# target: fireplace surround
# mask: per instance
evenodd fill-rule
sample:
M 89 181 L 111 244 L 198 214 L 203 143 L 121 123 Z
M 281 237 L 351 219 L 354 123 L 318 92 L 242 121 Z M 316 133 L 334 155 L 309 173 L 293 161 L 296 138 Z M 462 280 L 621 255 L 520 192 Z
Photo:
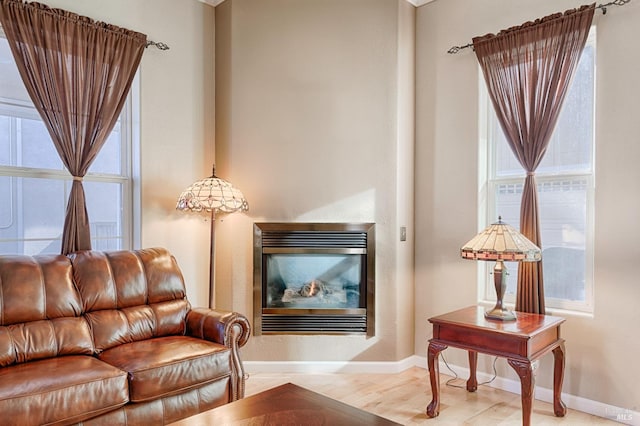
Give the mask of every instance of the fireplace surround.
M 254 335 L 283 334 L 364 334 L 373 337 L 375 328 L 375 223 L 327 223 L 271 222 L 254 224 Z

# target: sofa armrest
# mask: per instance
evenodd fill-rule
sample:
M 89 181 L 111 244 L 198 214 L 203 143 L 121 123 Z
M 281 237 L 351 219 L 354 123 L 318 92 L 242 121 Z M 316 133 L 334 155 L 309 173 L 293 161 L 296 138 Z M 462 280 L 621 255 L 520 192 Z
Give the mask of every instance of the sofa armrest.
M 243 315 L 236 312 L 225 311 L 203 308 L 194 308 L 187 313 L 187 335 L 215 342 L 231 348 L 234 344 L 239 348 L 245 345 L 249 338 L 251 327 L 247 318 Z
M 186 322 L 186 334 L 190 336 L 218 343 L 223 345 L 231 349 L 232 377 L 231 402 L 244 397 L 245 383 L 247 376 L 244 371 L 242 361 L 239 355 L 239 349 L 247 343 L 251 332 L 251 326 L 247 318 L 242 314 L 234 312 L 203 308 L 194 308 L 187 313 Z

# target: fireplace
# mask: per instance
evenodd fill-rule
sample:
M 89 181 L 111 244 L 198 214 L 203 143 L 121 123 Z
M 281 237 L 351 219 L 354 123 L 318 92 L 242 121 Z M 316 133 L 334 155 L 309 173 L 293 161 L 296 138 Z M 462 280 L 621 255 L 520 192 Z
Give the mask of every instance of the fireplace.
M 371 223 L 254 223 L 254 334 L 359 334 L 374 335 L 375 279 L 375 225 Z

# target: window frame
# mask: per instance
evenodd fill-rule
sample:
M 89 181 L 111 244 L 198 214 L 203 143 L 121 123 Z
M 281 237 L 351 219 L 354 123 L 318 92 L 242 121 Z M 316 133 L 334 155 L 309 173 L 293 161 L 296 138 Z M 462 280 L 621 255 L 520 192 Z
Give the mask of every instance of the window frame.
M 547 310 L 590 314 L 594 313 L 594 245 L 595 223 L 594 213 L 595 209 L 595 173 L 596 103 L 595 105 L 597 80 L 596 67 L 596 25 L 591 28 L 587 43 L 593 45 L 594 50 L 593 61 L 593 71 L 594 75 L 593 88 L 594 103 L 592 112 L 591 163 L 589 169 L 575 170 L 551 173 L 542 171 L 536 171 L 536 183 L 538 187 L 547 183 L 570 180 L 586 180 L 585 263 L 585 276 L 584 301 L 577 301 L 552 297 L 545 294 L 545 303 Z M 480 67 L 478 67 L 479 85 L 479 170 L 478 229 L 483 229 L 490 223 L 495 222 L 500 212 L 496 211 L 496 193 L 498 186 L 504 184 L 523 185 L 526 175 L 523 169 L 521 173 L 499 176 L 496 172 L 496 132 L 501 132 L 491 103 Z M 480 303 L 493 306 L 496 297 L 492 274 L 493 262 L 478 262 L 478 298 Z M 510 293 L 504 295 L 504 302 L 509 306 L 515 305 L 515 295 Z M 505 262 L 510 274 L 517 274 L 517 262 Z

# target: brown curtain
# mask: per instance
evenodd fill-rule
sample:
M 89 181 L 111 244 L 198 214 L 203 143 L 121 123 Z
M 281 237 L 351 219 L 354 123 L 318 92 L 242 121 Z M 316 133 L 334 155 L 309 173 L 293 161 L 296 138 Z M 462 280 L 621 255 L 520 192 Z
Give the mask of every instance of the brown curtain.
M 0 20 L 26 88 L 45 124 L 64 164 L 74 178 L 66 211 L 61 250 L 63 254 L 91 248 L 90 231 L 82 179 L 112 130 L 122 109 L 146 44 L 146 35 L 100 22 L 60 9 L 53 9 L 37 2 L 25 3 L 20 0 L 0 0 Z
M 491 34 L 473 39 L 473 45 L 487 85 L 490 98 L 495 109 L 497 117 L 511 149 L 527 173 L 523 191 L 520 218 L 520 232 L 541 248 L 541 244 L 535 171 L 544 156 L 572 77 L 587 39 L 595 8 L 593 4 L 562 13 L 556 14 L 503 31 L 496 35 Z M 518 283 L 516 310 L 545 314 L 542 262 L 520 263 L 518 270 Z

